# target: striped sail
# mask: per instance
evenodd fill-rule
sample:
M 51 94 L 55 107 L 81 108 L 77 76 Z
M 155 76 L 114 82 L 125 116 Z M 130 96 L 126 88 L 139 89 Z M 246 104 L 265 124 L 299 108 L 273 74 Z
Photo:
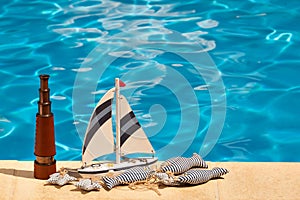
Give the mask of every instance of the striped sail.
M 89 122 L 88 127 L 85 134 L 84 143 L 82 151 L 82 159 L 83 163 L 88 163 L 94 159 L 100 156 L 114 152 L 114 143 L 112 127 L 112 102 L 114 95 L 114 88 L 112 88 L 101 98 L 94 110 Z
M 123 95 L 120 95 L 120 130 L 120 141 L 121 151 L 123 155 L 134 153 L 154 153 L 154 150 L 146 135 L 141 126 L 137 120 L 135 116 L 126 99 Z

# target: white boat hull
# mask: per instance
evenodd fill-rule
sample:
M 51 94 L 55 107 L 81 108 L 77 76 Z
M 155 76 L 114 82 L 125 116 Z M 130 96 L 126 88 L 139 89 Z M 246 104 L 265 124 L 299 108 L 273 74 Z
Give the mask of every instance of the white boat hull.
M 81 173 L 91 174 L 96 173 L 105 173 L 111 171 L 118 171 L 123 170 L 134 167 L 139 166 L 146 166 L 154 163 L 159 159 L 156 157 L 152 157 L 154 158 L 139 158 L 129 159 L 118 164 L 110 162 L 100 163 L 94 164 L 78 169 L 78 172 Z

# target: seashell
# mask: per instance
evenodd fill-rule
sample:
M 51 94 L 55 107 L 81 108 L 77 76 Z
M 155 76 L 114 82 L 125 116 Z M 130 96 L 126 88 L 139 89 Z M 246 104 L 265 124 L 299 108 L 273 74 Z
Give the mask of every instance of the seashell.
M 62 174 L 58 172 L 59 173 L 55 173 L 49 176 L 49 179 L 46 181 L 50 184 L 52 184 L 62 186 L 68 184 L 69 182 L 77 180 L 76 178 L 67 174 L 62 175 Z
M 79 182 L 75 183 L 75 186 L 80 189 L 87 191 L 98 190 L 99 190 L 103 187 L 97 182 L 95 182 L 90 179 L 81 179 Z

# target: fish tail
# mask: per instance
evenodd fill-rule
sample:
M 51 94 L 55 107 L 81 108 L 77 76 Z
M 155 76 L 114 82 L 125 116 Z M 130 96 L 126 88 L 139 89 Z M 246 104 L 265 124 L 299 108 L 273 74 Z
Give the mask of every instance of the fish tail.
M 113 188 L 114 187 L 119 184 L 118 180 L 117 179 L 105 176 L 105 177 L 102 178 L 102 179 L 106 186 L 109 190 Z
M 208 168 L 208 167 L 207 163 L 203 160 L 201 156 L 196 153 L 193 153 L 193 157 L 192 155 L 191 160 L 193 162 L 193 166 L 195 166 L 203 168 Z
M 213 178 L 217 178 L 230 172 L 227 170 L 228 169 L 216 167 L 211 170 L 213 177 Z

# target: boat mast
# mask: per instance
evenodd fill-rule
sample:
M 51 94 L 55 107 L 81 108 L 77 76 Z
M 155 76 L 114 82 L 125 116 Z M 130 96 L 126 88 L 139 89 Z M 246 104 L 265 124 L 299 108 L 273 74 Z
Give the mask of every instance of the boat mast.
M 116 148 L 115 146 L 116 152 L 116 164 L 119 164 L 120 162 L 121 153 L 120 146 L 120 105 L 119 101 L 120 99 L 119 78 L 116 78 L 115 81 L 115 85 L 116 103 Z

